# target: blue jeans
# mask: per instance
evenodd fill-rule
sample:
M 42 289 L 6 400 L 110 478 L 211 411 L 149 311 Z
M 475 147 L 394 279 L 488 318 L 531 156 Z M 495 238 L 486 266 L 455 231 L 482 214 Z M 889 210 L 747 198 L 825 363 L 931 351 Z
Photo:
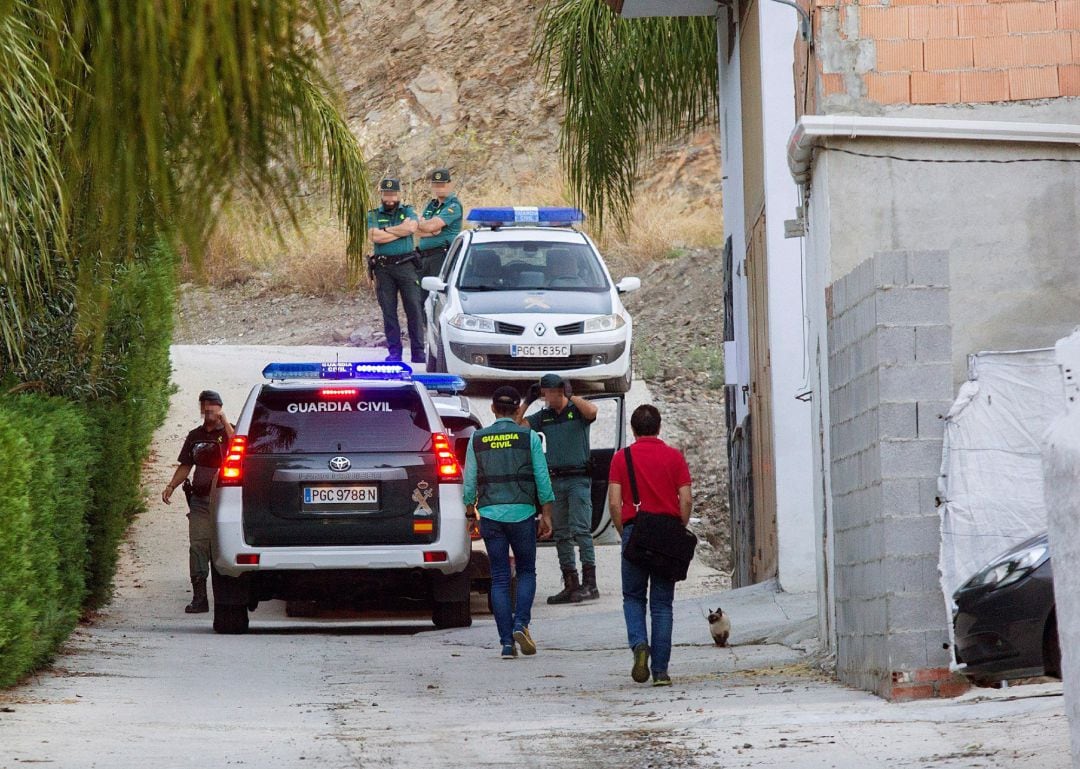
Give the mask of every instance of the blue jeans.
M 591 477 L 579 476 L 552 478 L 552 487 L 555 498 L 552 512 L 553 536 L 561 569 L 567 571 L 576 570 L 575 544 L 579 550 L 583 566 L 595 566 L 595 554 L 592 536 L 592 514 Z
M 646 607 L 651 616 L 652 640 L 650 647 L 652 674 L 667 673 L 671 652 L 673 620 L 673 604 L 675 585 L 673 580 L 652 576 L 646 571 L 623 557 L 621 561 L 624 616 L 630 649 L 641 643 L 650 644 L 646 624 Z M 624 550 L 634 526 L 631 522 L 623 528 L 622 545 Z
M 529 626 L 536 587 L 536 573 L 535 566 L 537 539 L 537 523 L 532 517 L 516 523 L 502 522 L 480 517 L 480 532 L 485 543 L 490 563 L 491 577 L 491 602 L 501 644 L 505 646 L 513 643 L 512 632 Z M 517 582 L 515 601 L 511 599 L 511 572 L 510 553 L 511 549 L 515 559 Z

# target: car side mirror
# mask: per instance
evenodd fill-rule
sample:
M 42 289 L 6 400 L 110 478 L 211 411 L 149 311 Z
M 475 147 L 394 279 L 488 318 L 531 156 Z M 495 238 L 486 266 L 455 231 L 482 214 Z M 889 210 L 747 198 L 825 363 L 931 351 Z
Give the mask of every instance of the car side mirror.
M 428 276 L 421 279 L 421 288 L 430 292 L 444 292 L 447 287 L 447 283 L 434 276 Z
M 616 288 L 619 293 L 628 293 L 640 289 L 641 285 L 640 277 L 626 277 L 616 284 Z

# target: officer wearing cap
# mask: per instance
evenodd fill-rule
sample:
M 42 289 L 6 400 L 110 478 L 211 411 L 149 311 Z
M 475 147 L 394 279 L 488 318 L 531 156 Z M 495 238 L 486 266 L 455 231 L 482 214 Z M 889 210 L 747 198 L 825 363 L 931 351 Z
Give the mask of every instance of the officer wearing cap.
M 461 232 L 463 212 L 461 203 L 454 193 L 449 169 L 439 168 L 432 171 L 430 175 L 432 198 L 425 207 L 418 224 L 420 239 L 418 249 L 422 264 L 421 269 L 422 277 L 437 276 L 440 272 L 446 255 L 454 239 Z
M 398 295 L 400 294 L 406 315 L 412 363 L 425 363 L 424 343 L 422 331 L 422 305 L 419 273 L 413 237 L 417 229 L 417 216 L 412 206 L 401 204 L 401 182 L 395 178 L 384 178 L 380 183 L 381 206 L 367 213 L 369 235 L 374 245 L 374 253 L 371 259 L 372 272 L 376 285 L 376 292 L 382 315 L 388 351 L 387 361 L 401 361 L 403 352 L 398 314 Z
M 552 517 L 557 553 L 563 576 L 563 590 L 547 598 L 549 604 L 575 603 L 600 597 L 596 581 L 595 553 L 592 537 L 592 502 L 591 489 L 590 426 L 595 421 L 598 410 L 596 404 L 572 394 L 569 383 L 556 374 L 548 373 L 530 387 L 527 399 L 519 408 L 518 421 L 543 434 L 546 442 L 546 455 L 555 498 Z M 525 419 L 524 412 L 537 397 L 543 397 L 545 407 Z M 575 556 L 575 544 L 582 563 L 582 576 L 579 582 Z
M 234 428 L 225 417 L 221 396 L 213 390 L 204 390 L 198 395 L 202 424 L 189 432 L 178 457 L 179 465 L 161 495 L 163 502 L 168 505 L 176 488 L 183 485 L 188 504 L 189 554 L 189 571 L 193 592 L 193 600 L 185 609 L 185 613 L 202 613 L 210 611 L 206 588 L 210 568 L 212 525 L 210 515 L 210 494 L 213 483 L 234 432 Z M 195 472 L 189 482 L 188 477 L 194 467 Z
M 492 411 L 497 420 L 490 426 L 475 432 L 469 442 L 465 463 L 463 493 L 470 515 L 479 514 L 480 529 L 490 561 L 491 577 L 491 602 L 502 647 L 502 656 L 508 659 L 517 657 L 517 645 L 525 655 L 536 654 L 536 646 L 530 634 L 529 626 L 536 585 L 535 558 L 537 537 L 551 536 L 553 491 L 539 436 L 529 428 L 519 425 L 516 418 L 520 404 L 520 395 L 513 387 L 502 386 L 493 393 Z M 511 596 L 511 550 L 514 557 L 517 579 L 515 601 Z M 541 509 L 539 526 L 535 520 L 538 502 Z

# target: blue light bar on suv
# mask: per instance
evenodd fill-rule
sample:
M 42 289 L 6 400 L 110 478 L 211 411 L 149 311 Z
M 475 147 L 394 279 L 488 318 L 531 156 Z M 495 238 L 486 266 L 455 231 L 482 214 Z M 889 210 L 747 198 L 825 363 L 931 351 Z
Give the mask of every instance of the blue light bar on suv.
M 573 207 L 518 207 L 484 207 L 471 209 L 467 217 L 468 221 L 491 227 L 519 225 L 561 226 L 567 226 L 584 221 L 585 215 L 580 209 Z
M 262 372 L 264 378 L 270 380 L 308 379 L 343 380 L 398 380 L 407 381 L 412 378 L 412 369 L 404 363 L 388 362 L 334 362 L 320 363 L 316 362 L 284 363 L 275 362 L 267 365 Z
M 467 385 L 464 379 L 459 376 L 450 374 L 431 374 L 421 373 L 412 375 L 412 379 L 424 385 L 427 389 L 438 393 L 453 394 L 457 394 L 464 391 Z

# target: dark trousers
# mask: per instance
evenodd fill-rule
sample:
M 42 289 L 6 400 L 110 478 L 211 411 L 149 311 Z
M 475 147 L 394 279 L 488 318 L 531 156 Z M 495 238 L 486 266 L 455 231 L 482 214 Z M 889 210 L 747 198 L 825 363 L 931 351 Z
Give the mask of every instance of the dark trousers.
M 396 265 L 380 266 L 375 269 L 376 292 L 382 315 L 385 334 L 389 355 L 400 358 L 402 354 L 401 328 L 398 318 L 398 294 L 400 293 L 406 316 L 412 357 L 415 359 L 424 356 L 424 345 L 422 329 L 422 306 L 418 272 L 413 260 Z

